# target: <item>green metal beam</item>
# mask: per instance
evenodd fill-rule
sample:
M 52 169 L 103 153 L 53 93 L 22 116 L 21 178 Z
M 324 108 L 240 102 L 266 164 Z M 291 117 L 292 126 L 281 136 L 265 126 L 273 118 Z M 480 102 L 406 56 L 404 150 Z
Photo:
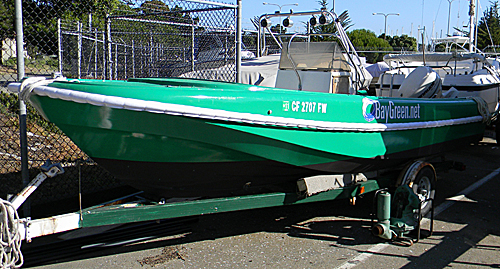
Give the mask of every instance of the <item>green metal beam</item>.
M 120 206 L 114 206 L 83 210 L 80 223 L 80 227 L 88 227 L 123 223 L 127 223 L 152 220 L 218 213 L 251 209 L 264 208 L 277 206 L 299 204 L 322 201 L 346 198 L 350 198 L 389 186 L 391 180 L 385 179 L 378 179 L 376 180 L 370 180 L 340 189 L 336 189 L 321 193 L 305 198 L 293 193 L 273 193 L 254 195 L 209 199 L 154 205 L 140 205 L 132 207 Z

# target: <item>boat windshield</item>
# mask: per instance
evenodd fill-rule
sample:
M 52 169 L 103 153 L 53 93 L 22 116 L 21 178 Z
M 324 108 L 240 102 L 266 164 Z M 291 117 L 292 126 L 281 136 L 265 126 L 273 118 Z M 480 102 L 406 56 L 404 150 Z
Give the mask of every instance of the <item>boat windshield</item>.
M 287 56 L 288 50 L 288 46 L 283 46 L 279 66 L 280 69 L 294 69 L 294 63 L 297 70 L 324 70 L 342 72 L 350 72 L 349 64 L 345 59 L 339 45 L 335 42 L 292 42 L 290 46 L 290 55 L 293 61 L 293 64 Z

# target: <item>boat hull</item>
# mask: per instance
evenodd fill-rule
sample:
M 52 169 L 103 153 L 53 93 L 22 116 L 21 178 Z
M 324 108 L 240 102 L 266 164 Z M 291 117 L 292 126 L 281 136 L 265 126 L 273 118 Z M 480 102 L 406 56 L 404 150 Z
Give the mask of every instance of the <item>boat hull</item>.
M 213 87 L 199 88 L 194 92 L 189 89 L 166 89 L 162 94 L 171 96 L 170 101 L 188 108 L 187 112 L 173 111 L 170 107 L 162 112 L 146 108 L 140 109 L 99 102 L 94 99 L 88 101 L 45 94 L 40 90 L 31 96 L 32 103 L 45 116 L 54 123 L 94 160 L 129 185 L 148 191 L 158 197 L 186 197 L 197 196 L 210 197 L 282 190 L 292 191 L 298 178 L 322 174 L 336 174 L 366 172 L 397 166 L 418 158 L 441 153 L 480 139 L 485 125 L 478 119 L 477 105 L 472 100 L 408 100 L 370 99 L 360 96 L 353 96 L 258 89 L 263 92 L 253 92 L 249 89 L 230 91 Z M 94 83 L 101 87 L 103 82 L 91 82 L 86 85 L 55 84 L 56 89 L 63 89 L 64 96 L 86 93 L 95 94 Z M 294 110 L 295 100 L 299 98 L 317 106 L 321 103 L 330 110 L 318 108 L 304 112 Z M 65 88 L 79 88 L 82 92 L 67 94 Z M 133 96 L 121 96 L 119 101 L 136 100 Z M 148 85 L 130 84 L 146 91 Z M 225 117 L 218 113 L 230 110 L 234 110 Z M 220 84 L 229 88 L 234 84 Z M 211 117 L 205 111 L 214 112 Z M 118 82 L 109 82 L 111 87 Z M 161 105 L 166 103 L 153 100 Z M 165 83 L 161 80 L 153 83 Z
M 94 158 L 94 160 L 125 183 L 142 190 L 156 198 L 175 197 L 217 197 L 272 192 L 296 192 L 296 179 L 323 174 L 345 174 L 365 172 L 393 168 L 401 168 L 411 160 L 427 157 L 433 157 L 456 148 L 465 146 L 480 140 L 482 136 L 475 135 L 422 148 L 388 156 L 384 158 L 370 159 L 356 158 L 307 166 L 295 166 L 273 161 L 255 161 L 182 163 L 126 161 L 122 160 Z

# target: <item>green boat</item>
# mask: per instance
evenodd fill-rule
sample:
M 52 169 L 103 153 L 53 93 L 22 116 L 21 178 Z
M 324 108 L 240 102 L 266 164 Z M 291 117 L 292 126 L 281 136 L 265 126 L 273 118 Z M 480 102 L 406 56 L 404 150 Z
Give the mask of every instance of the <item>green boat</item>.
M 480 99 L 394 98 L 369 96 L 364 89 L 370 82 L 360 64 L 354 60 L 357 56 L 348 40 L 342 40 L 343 50 L 335 43 L 309 43 L 291 42 L 283 50 L 275 88 L 233 83 L 177 78 L 135 78 L 125 81 L 74 79 L 45 80 L 33 78 L 9 86 L 29 100 L 42 115 L 55 124 L 95 161 L 125 183 L 159 197 L 212 197 L 276 191 L 295 192 L 297 179 L 318 175 L 362 173 L 401 166 L 417 159 L 438 154 L 480 140 L 483 135 L 486 117 L 480 112 L 484 106 Z M 438 97 L 439 79 L 424 70 L 412 78 L 422 76 L 423 82 L 415 85 L 415 92 Z
M 481 139 L 484 129 L 483 117 L 479 114 L 477 101 L 469 99 L 404 99 L 286 90 L 231 83 L 172 78 L 168 79 L 130 79 L 126 81 L 79 80 L 56 80 L 45 86 L 36 86 L 29 99 L 40 113 L 54 123 L 97 163 L 128 184 L 163 197 L 178 196 L 216 196 L 293 187 L 298 178 L 322 174 L 339 174 L 372 171 L 404 164 L 415 159 L 436 154 Z

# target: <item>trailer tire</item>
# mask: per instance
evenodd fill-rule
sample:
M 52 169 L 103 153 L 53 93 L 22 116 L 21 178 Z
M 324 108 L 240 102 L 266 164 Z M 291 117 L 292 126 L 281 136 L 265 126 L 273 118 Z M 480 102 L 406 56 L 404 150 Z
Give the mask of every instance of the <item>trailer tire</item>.
M 430 211 L 432 202 L 429 200 L 434 199 L 435 189 L 435 184 L 436 178 L 435 171 L 431 167 L 427 166 L 422 168 L 415 179 L 412 183 L 414 183 L 410 186 L 413 190 L 419 197 L 423 197 L 427 201 L 422 202 L 421 215 L 424 216 Z
M 422 202 L 421 211 L 421 217 L 425 216 L 431 209 L 432 203 L 430 200 L 434 199 L 435 192 L 436 174 L 434 167 L 430 164 L 426 162 L 421 161 L 417 161 L 413 163 L 404 171 L 401 183 L 409 186 L 413 191 L 419 197 Z
M 497 145 L 500 145 L 500 120 L 497 120 L 495 124 L 495 136 Z

